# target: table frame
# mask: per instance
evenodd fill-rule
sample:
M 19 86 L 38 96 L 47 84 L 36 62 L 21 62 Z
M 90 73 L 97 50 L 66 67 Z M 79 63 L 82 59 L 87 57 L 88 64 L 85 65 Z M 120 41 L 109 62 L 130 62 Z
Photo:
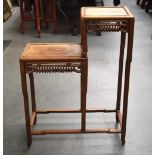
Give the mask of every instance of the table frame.
M 122 15 L 100 16 L 85 16 L 85 8 L 96 8 L 94 7 L 83 7 L 81 11 L 81 35 L 83 36 L 81 42 L 85 43 L 84 44 L 83 51 L 84 49 L 84 56 L 87 56 L 88 47 L 87 44 L 87 35 L 88 31 L 93 31 L 98 32 L 96 31 L 107 32 L 121 32 L 120 55 L 119 60 L 118 83 L 117 90 L 117 95 L 116 108 L 114 112 L 116 112 L 116 122 L 120 123 L 120 131 L 115 133 L 121 133 L 121 140 L 123 145 L 125 144 L 126 128 L 127 119 L 128 103 L 129 86 L 130 72 L 130 68 L 132 60 L 133 39 L 134 35 L 134 24 L 135 20 L 133 15 L 132 14 L 126 6 L 122 7 L 119 7 L 124 9 L 128 14 L 127 16 Z M 126 43 L 126 34 L 128 34 L 127 39 L 127 50 L 125 66 L 124 88 L 124 92 L 123 92 L 122 91 L 122 84 L 124 63 L 124 51 Z M 121 113 L 121 95 L 124 93 L 123 100 L 123 110 Z M 118 7 L 105 7 L 108 8 L 120 8 Z M 113 132 L 109 130 L 109 133 L 113 133 Z M 97 8 L 101 8 L 103 7 L 99 7 Z
M 27 145 L 31 147 L 32 139 L 32 135 L 57 134 L 62 134 L 85 133 L 121 133 L 121 138 L 122 144 L 125 144 L 126 126 L 127 117 L 128 101 L 129 84 L 130 72 L 130 67 L 132 59 L 133 38 L 134 32 L 134 17 L 128 18 L 118 18 L 112 19 L 97 18 L 89 19 L 81 17 L 81 36 L 82 58 L 78 60 L 70 59 L 66 60 L 64 59 L 60 60 L 60 59 L 42 61 L 38 59 L 39 60 L 32 61 L 32 59 L 26 60 L 20 59 L 20 66 L 22 87 L 22 91 L 24 99 L 25 118 L 26 122 L 27 140 Z M 117 100 L 115 109 L 87 109 L 86 106 L 87 82 L 88 76 L 88 64 L 87 53 L 88 49 L 87 44 L 87 34 L 88 30 L 100 31 L 109 32 L 121 32 L 120 56 L 119 61 L 118 85 L 117 90 Z M 34 72 L 39 73 L 53 73 L 57 72 L 61 73 L 68 72 L 72 72 L 81 73 L 81 109 L 36 109 L 35 91 L 34 84 L 34 79 L 33 74 Z M 33 125 L 35 125 L 37 120 L 37 114 L 47 114 L 50 113 L 81 113 L 81 129 L 72 129 L 64 130 L 66 129 L 58 130 L 33 130 Z M 104 113 L 114 112 L 116 115 L 116 122 L 120 123 L 120 128 L 112 128 L 90 129 L 86 129 L 86 113 L 93 113 L 96 112 L 106 112 Z M 123 111 L 122 113 L 120 109 L 121 105 L 120 102 L 121 102 L 123 70 L 124 52 L 126 36 L 126 32 L 128 34 L 127 51 L 125 70 L 124 84 Z M 29 104 L 27 88 L 27 83 L 26 76 L 28 73 L 30 81 L 31 96 L 32 108 L 32 113 L 30 117 Z M 88 24 L 89 20 L 94 21 L 94 24 Z

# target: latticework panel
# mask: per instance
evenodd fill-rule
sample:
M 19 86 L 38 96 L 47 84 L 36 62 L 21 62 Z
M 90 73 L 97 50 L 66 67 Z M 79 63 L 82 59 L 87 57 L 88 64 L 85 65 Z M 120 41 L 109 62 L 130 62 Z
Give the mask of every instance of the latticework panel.
M 63 62 L 65 63 L 53 63 L 45 64 L 41 63 L 35 64 L 36 63 L 28 64 L 27 65 L 26 69 L 27 73 L 35 72 L 38 73 L 60 73 L 69 72 L 67 73 L 72 72 L 81 73 L 81 63 Z
M 119 21 L 109 21 L 111 22 L 107 21 L 102 22 L 104 21 L 96 21 L 92 23 L 89 23 L 88 26 L 88 31 L 97 31 L 110 32 L 114 32 L 125 31 L 126 33 L 127 29 L 127 21 L 121 21 L 117 20 Z

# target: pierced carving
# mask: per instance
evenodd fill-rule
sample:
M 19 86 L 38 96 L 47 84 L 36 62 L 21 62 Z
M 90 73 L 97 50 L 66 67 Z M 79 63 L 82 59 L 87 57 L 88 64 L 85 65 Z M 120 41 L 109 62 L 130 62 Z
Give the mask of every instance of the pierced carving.
M 117 20 L 113 21 L 103 21 L 105 22 L 101 21 L 96 21 L 93 23 L 88 24 L 88 30 L 91 31 L 96 31 L 111 32 L 116 32 L 123 31 L 127 32 L 127 21 L 122 21 Z
M 77 63 L 69 62 L 60 63 L 54 62 L 56 63 L 43 64 L 45 63 L 29 63 L 26 65 L 26 69 L 27 73 L 35 72 L 38 73 L 60 73 L 69 72 L 67 73 L 72 72 L 81 73 L 81 63 Z

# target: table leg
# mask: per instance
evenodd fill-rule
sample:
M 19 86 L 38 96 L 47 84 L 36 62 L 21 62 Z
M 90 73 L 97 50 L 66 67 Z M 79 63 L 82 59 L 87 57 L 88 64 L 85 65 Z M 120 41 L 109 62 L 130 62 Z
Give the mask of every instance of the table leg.
M 53 31 L 52 31 L 55 35 L 57 32 L 57 27 L 56 14 L 56 1 L 55 0 L 51 0 L 52 16 L 50 17 L 53 19 L 51 19 L 53 27 Z
M 35 93 L 34 79 L 33 73 L 29 73 L 30 84 L 31 92 L 31 96 L 32 108 L 32 112 L 36 112 L 36 106 Z M 35 124 L 36 124 L 37 119 L 37 115 L 35 115 L 34 125 Z
M 42 28 L 41 15 L 41 7 L 40 0 L 38 0 L 39 10 L 39 15 L 40 19 L 39 17 L 40 25 L 40 30 Z
M 36 7 L 37 6 L 33 5 L 34 15 L 34 19 L 35 29 L 37 29 L 37 25 L 36 16 L 35 17 L 36 13 Z
M 28 147 L 31 146 L 32 140 L 31 130 L 30 123 L 30 118 L 29 107 L 29 103 L 27 89 L 26 75 L 25 64 L 22 62 L 20 62 L 20 66 L 21 78 L 22 90 L 24 101 L 24 103 L 25 117 L 26 123 L 27 139 L 27 145 Z
M 39 39 L 40 37 L 40 21 L 39 8 L 39 2 L 38 1 L 40 0 L 35 0 L 35 10 L 36 10 L 35 14 L 35 18 L 37 26 L 37 31 Z
M 121 94 L 122 88 L 122 79 L 123 67 L 124 53 L 125 44 L 126 36 L 126 32 L 121 32 L 121 40 L 120 51 L 119 64 L 118 79 L 117 94 L 117 95 L 116 110 L 119 111 L 120 111 Z M 119 122 L 117 112 L 116 113 L 116 121 Z
M 128 40 L 127 55 L 126 63 L 125 72 L 124 90 L 123 106 L 123 112 L 122 123 L 122 127 L 121 131 L 122 129 L 121 139 L 123 146 L 125 143 L 126 127 L 127 116 L 128 102 L 128 98 L 129 86 L 130 70 L 130 66 L 132 59 L 132 53 L 133 43 L 134 27 L 134 19 L 130 19 L 129 21 L 128 32 Z
M 20 30 L 23 35 L 24 33 L 24 4 L 23 0 L 21 0 L 19 1 L 20 11 L 21 19 L 20 26 Z
M 49 15 L 49 8 L 48 10 L 50 2 L 47 0 L 42 3 L 44 4 L 43 8 L 44 6 L 43 10 L 43 14 L 45 21 L 45 27 L 48 28 L 49 28 L 49 25 L 47 20 Z
M 81 129 L 84 133 L 86 129 L 86 101 L 87 87 L 88 70 L 88 60 L 86 60 L 82 62 L 82 66 L 81 79 L 81 110 L 82 114 Z

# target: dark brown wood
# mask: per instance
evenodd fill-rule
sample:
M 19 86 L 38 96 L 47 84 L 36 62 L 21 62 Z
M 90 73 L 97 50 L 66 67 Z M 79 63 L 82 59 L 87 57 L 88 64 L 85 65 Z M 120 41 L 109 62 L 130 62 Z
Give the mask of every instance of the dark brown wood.
M 84 19 L 83 21 L 83 18 L 81 18 L 80 26 L 81 36 L 81 40 L 82 54 L 83 57 L 87 57 L 87 52 L 88 48 L 87 41 L 87 23 Z
M 37 30 L 38 36 L 39 38 L 40 36 L 40 17 L 39 12 L 40 8 L 39 4 L 39 0 L 35 0 L 33 1 L 34 5 L 33 4 L 34 17 L 31 12 L 30 14 L 31 9 L 30 11 L 29 9 L 29 15 L 26 15 L 25 10 L 25 1 L 23 0 L 19 0 L 20 14 L 21 20 L 20 25 L 20 29 L 21 33 L 25 34 L 24 33 L 24 26 L 25 22 L 29 21 L 33 21 L 35 25 L 35 29 Z
M 81 130 L 84 132 L 86 128 L 86 101 L 87 87 L 87 83 L 88 69 L 88 62 L 87 60 L 83 62 L 82 65 L 81 80 L 81 113 L 82 111 L 81 120 L 82 118 L 81 125 Z
M 128 103 L 128 99 L 129 85 L 130 71 L 130 67 L 132 59 L 132 52 L 133 44 L 134 28 L 134 18 L 130 19 L 129 18 L 128 34 L 128 40 L 127 55 L 126 62 L 125 71 L 125 75 L 124 90 L 123 106 L 123 111 L 122 126 L 122 132 L 121 139 L 123 146 L 125 143 L 126 127 L 127 115 Z
M 31 146 L 32 140 L 31 130 L 30 121 L 29 107 L 29 103 L 27 89 L 26 75 L 26 71 L 24 63 L 20 61 L 20 66 L 21 78 L 22 90 L 24 101 L 25 118 L 26 123 L 27 139 L 27 145 L 28 147 Z
M 52 30 L 53 34 L 56 34 L 57 32 L 57 22 L 56 9 L 56 1 L 55 0 L 51 0 L 52 12 L 52 14 L 51 18 L 52 16 L 51 22 L 52 20 L 53 32 Z
M 46 1 L 44 1 L 44 8 L 43 8 L 43 18 L 45 22 L 45 26 L 46 26 L 46 28 L 49 28 L 49 25 L 47 20 L 51 21 L 51 19 L 48 19 L 48 12 L 49 12 L 49 7 L 48 6 L 50 5 L 48 3 L 50 2 L 46 0 Z M 48 9 L 47 9 L 48 8 Z
M 35 15 L 35 19 L 37 26 L 37 30 L 38 36 L 40 39 L 40 18 L 39 9 L 40 11 L 39 4 L 39 0 L 34 0 L 35 8 L 35 12 L 36 10 Z
M 40 26 L 40 30 L 42 28 L 42 24 L 41 20 L 42 18 L 41 13 L 42 15 L 41 6 L 41 1 L 39 0 L 38 1 L 39 10 L 38 8 L 39 12 L 39 18 Z
M 37 20 L 35 20 L 36 17 L 33 18 L 35 19 L 33 19 L 35 27 L 36 30 L 37 28 Z M 36 9 L 35 5 L 33 5 L 34 15 L 35 16 L 36 14 Z M 40 1 L 39 0 L 39 2 L 40 2 Z M 26 20 L 26 19 L 25 18 L 25 20 Z
M 24 2 L 21 0 L 19 1 L 20 11 L 20 21 L 21 19 L 20 24 L 20 30 L 23 35 L 24 33 L 24 8 L 23 10 L 24 6 L 23 8 Z
M 40 109 L 36 110 L 37 115 L 38 114 L 42 114 L 55 113 L 81 113 L 81 112 L 80 108 L 79 110 L 77 109 Z M 111 109 L 86 109 L 86 112 L 89 113 L 104 112 L 105 113 L 116 112 L 116 110 L 114 109 L 109 110 Z
M 81 82 L 81 113 L 82 111 L 81 118 L 81 130 L 83 133 L 86 129 L 86 102 L 87 86 L 88 70 L 88 60 L 87 60 L 83 62 L 82 67 Z M 82 55 L 83 57 L 87 57 L 87 48 L 88 50 L 87 43 L 87 25 L 85 21 L 81 18 L 80 20 L 81 20 L 80 24 L 81 38 Z
M 36 106 L 35 93 L 34 80 L 34 78 L 33 73 L 29 73 L 30 85 L 31 93 L 31 97 L 32 109 L 32 113 L 35 112 L 36 112 Z M 35 115 L 34 125 L 35 124 L 36 124 L 37 119 L 37 115 Z
M 45 0 L 44 3 L 45 3 L 44 14 L 43 21 L 45 21 L 46 27 L 47 29 L 49 26 L 48 22 L 49 23 L 50 22 L 52 26 L 51 29 L 52 27 L 52 33 L 55 34 L 57 33 L 57 23 L 56 8 L 56 1 L 54 0 Z
M 118 81 L 117 94 L 117 95 L 116 110 L 120 110 L 121 97 L 122 85 L 122 80 L 123 68 L 124 54 L 125 43 L 126 37 L 126 32 L 121 32 L 121 41 L 120 50 L 119 65 Z M 117 123 L 119 120 L 117 116 L 118 116 L 116 113 L 116 119 Z

